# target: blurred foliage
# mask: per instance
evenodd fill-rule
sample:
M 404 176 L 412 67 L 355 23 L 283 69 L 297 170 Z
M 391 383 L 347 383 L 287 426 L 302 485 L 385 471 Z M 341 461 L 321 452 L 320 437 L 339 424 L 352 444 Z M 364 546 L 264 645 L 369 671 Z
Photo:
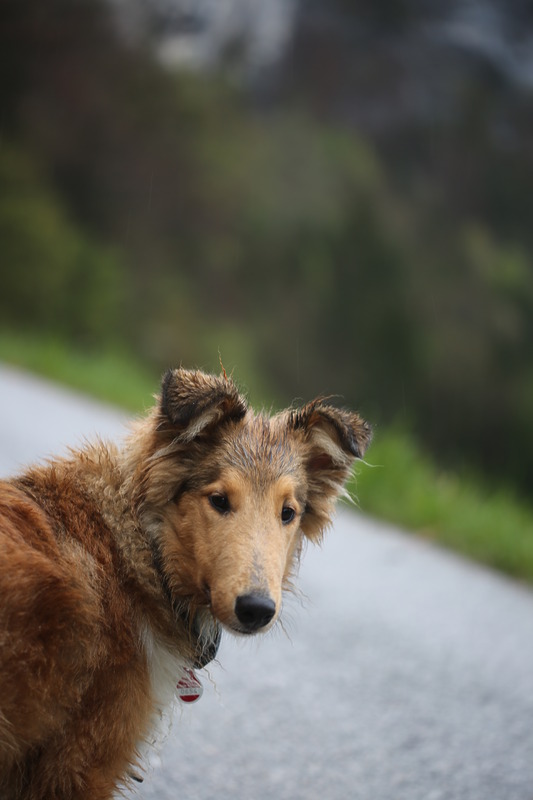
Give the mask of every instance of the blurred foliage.
M 60 200 L 46 184 L 40 171 L 27 153 L 4 143 L 0 149 L 0 239 L 2 246 L 2 291 L 0 295 L 0 312 L 3 326 L 10 324 L 15 327 L 22 322 L 34 331 L 51 331 L 76 340 L 81 344 L 101 345 L 110 338 L 118 335 L 121 328 L 122 301 L 120 296 L 125 275 L 119 259 L 111 249 L 98 245 L 69 220 Z
M 1 327 L 45 332 L 93 350 L 106 345 L 131 353 L 155 371 L 180 362 L 217 370 L 219 358 L 266 401 L 286 404 L 294 398 L 337 392 L 374 422 L 395 422 L 411 428 L 443 462 L 474 465 L 527 491 L 533 468 L 533 308 L 532 233 L 527 202 L 533 176 L 530 153 L 494 145 L 495 87 L 463 85 L 455 120 L 403 128 L 393 137 L 356 132 L 341 118 L 327 113 L 328 85 L 308 78 L 306 60 L 295 51 L 282 102 L 265 105 L 218 76 L 165 72 L 145 49 L 119 41 L 97 0 L 1 0 L 0 53 L 1 125 L 0 160 Z M 398 29 L 404 3 L 390 2 L 383 7 L 386 22 L 371 14 L 371 22 Z M 512 117 L 529 125 L 529 111 L 518 103 Z M 307 89 L 295 104 L 290 93 L 304 83 Z
M 12 328 L 0 328 L 0 359 L 46 377 L 58 383 L 68 386 L 94 398 L 138 414 L 144 413 L 152 406 L 161 376 L 156 371 L 141 364 L 134 356 L 108 343 L 105 347 L 87 348 L 53 333 L 16 332 Z

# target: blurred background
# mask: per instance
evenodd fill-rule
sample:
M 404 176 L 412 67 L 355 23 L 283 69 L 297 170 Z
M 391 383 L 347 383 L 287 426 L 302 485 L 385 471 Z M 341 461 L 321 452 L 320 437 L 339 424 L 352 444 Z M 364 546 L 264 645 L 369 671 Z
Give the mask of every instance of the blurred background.
M 138 411 L 148 406 L 163 369 L 180 363 L 218 371 L 220 359 L 257 404 L 277 407 L 320 394 L 335 394 L 375 424 L 375 442 L 358 477 L 356 492 L 362 510 L 386 517 L 521 578 L 533 581 L 533 289 L 531 199 L 533 180 L 533 10 L 523 0 L 57 0 L 0 0 L 0 360 L 22 365 Z

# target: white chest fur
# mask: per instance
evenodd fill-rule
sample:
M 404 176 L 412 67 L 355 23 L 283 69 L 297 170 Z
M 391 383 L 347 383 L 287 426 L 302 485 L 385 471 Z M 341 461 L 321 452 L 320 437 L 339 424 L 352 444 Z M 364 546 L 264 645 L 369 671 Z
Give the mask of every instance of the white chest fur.
M 141 631 L 141 644 L 144 650 L 149 671 L 153 706 L 153 711 L 151 723 L 151 732 L 146 743 L 152 748 L 158 749 L 163 743 L 170 731 L 172 723 L 172 716 L 177 702 L 176 689 L 177 684 L 183 675 L 186 664 L 183 658 L 171 650 L 159 639 L 150 626 L 146 624 Z

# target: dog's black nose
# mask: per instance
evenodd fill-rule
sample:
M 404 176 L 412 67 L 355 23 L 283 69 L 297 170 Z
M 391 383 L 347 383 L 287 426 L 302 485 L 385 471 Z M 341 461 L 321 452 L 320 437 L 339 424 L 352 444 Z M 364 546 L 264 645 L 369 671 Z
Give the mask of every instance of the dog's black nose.
M 271 621 L 275 614 L 276 610 L 276 604 L 270 597 L 260 594 L 251 593 L 237 597 L 235 605 L 235 613 L 240 623 L 250 632 L 255 631 L 265 626 Z

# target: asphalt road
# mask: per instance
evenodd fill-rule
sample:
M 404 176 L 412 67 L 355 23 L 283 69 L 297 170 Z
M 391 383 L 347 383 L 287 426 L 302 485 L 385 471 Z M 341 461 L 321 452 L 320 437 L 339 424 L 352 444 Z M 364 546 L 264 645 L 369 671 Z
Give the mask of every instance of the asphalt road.
M 196 705 L 178 710 L 173 729 L 143 784 L 130 800 L 359 800 L 533 800 L 533 594 L 530 590 L 362 515 L 342 510 L 323 548 L 309 548 L 302 562 L 299 586 L 306 597 L 287 599 L 283 629 L 248 643 L 225 637 L 218 660 L 204 677 L 204 696 Z M 123 415 L 13 370 L 0 368 L 0 475 L 11 474 L 25 461 L 46 456 L 97 432 L 116 437 L 123 433 Z

